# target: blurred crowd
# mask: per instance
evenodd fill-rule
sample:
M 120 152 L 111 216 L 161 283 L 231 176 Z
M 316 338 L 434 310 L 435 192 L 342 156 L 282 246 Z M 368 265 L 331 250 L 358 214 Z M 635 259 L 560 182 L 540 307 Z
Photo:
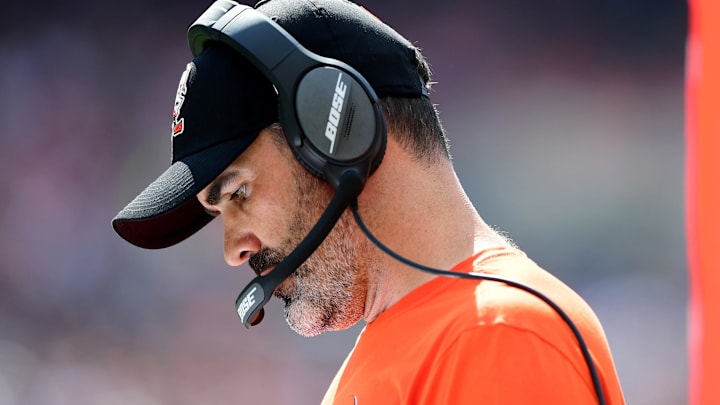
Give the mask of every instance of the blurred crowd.
M 213 224 L 180 245 L 160 251 L 137 250 L 116 236 L 109 225 L 112 216 L 168 165 L 172 103 L 180 75 L 190 58 L 184 31 L 211 2 L 148 3 L 135 0 L 119 3 L 81 1 L 42 5 L 4 4 L 0 38 L 0 280 L 0 405 L 153 404 L 318 403 L 362 325 L 308 340 L 295 335 L 285 326 L 279 303 L 270 304 L 264 323 L 247 332 L 236 318 L 233 305 L 236 295 L 251 278 L 251 271 L 223 264 L 220 224 Z M 683 222 L 683 76 L 687 9 L 682 0 L 594 1 L 547 0 L 386 2 L 370 0 L 359 2 L 419 46 L 430 61 L 436 83 L 431 94 L 448 131 L 457 172 L 484 220 L 506 233 L 536 261 L 576 289 L 593 306 L 604 325 L 628 403 L 670 405 L 687 402 L 687 287 Z

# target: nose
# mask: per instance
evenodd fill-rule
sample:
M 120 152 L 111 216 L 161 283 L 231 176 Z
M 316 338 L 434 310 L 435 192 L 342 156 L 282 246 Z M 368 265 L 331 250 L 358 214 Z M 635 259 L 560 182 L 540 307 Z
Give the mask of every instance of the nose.
M 246 262 L 252 254 L 259 252 L 261 248 L 261 242 L 256 236 L 251 233 L 245 233 L 239 234 L 226 228 L 224 242 L 224 257 L 227 264 L 231 266 L 238 266 Z

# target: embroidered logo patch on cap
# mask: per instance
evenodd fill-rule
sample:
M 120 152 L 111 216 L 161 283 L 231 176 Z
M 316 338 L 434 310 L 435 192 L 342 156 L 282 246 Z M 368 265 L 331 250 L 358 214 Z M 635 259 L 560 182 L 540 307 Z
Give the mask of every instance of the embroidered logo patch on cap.
M 187 64 L 186 68 L 181 76 L 177 91 L 173 109 L 172 137 L 182 134 L 184 130 L 184 118 L 180 117 L 182 105 L 183 105 L 187 91 L 187 82 L 190 74 L 194 67 L 192 62 Z

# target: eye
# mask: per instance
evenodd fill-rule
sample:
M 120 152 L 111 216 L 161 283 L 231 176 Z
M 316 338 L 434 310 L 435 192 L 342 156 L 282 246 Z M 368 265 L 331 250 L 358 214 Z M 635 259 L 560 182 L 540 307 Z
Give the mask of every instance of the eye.
M 243 184 L 235 191 L 231 194 L 230 199 L 231 200 L 238 198 L 243 201 L 248 199 L 249 195 L 248 191 L 247 184 Z

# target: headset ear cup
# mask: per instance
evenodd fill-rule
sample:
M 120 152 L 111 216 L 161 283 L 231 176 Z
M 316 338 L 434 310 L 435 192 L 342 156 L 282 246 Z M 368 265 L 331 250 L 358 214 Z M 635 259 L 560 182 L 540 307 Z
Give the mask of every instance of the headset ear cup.
M 383 119 L 381 122 L 382 126 L 382 130 L 380 132 L 378 141 L 379 143 L 379 149 L 377 153 L 372 160 L 369 171 L 368 176 L 375 172 L 380 165 L 384 157 L 386 151 L 387 145 L 387 132 L 383 117 Z
M 352 167 L 359 170 L 366 177 L 380 164 L 385 146 L 385 127 L 383 115 L 374 92 L 360 75 L 353 71 L 326 63 L 313 69 L 300 79 L 295 95 L 294 106 L 299 130 L 301 134 L 301 142 L 293 143 L 290 136 L 288 139 L 298 158 L 313 173 L 333 171 L 343 168 Z
M 323 170 L 316 167 L 318 165 L 317 161 L 314 163 L 312 163 L 306 159 L 301 149 L 293 146 L 292 140 L 287 138 L 291 150 L 297 161 L 309 172 L 313 175 L 323 180 L 328 180 L 326 175 Z

